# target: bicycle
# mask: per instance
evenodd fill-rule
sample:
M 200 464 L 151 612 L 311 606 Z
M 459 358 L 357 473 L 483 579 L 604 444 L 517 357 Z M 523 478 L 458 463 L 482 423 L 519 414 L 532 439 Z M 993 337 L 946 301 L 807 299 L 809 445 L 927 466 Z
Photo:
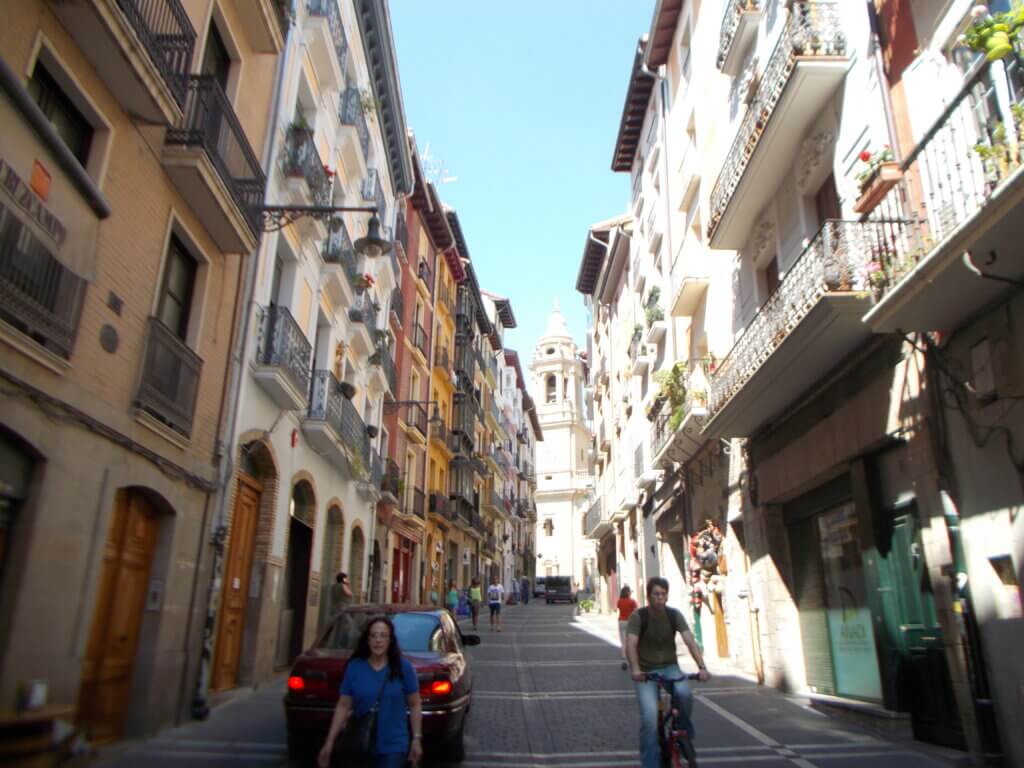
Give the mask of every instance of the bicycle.
M 677 678 L 667 678 L 657 674 L 647 674 L 645 679 L 658 683 L 659 691 L 658 718 L 658 732 L 663 766 L 670 768 L 683 768 L 684 764 L 690 768 L 697 768 L 696 752 L 684 723 L 680 721 L 680 714 L 673 704 L 674 683 L 699 679 L 700 675 L 696 673 L 689 673 Z

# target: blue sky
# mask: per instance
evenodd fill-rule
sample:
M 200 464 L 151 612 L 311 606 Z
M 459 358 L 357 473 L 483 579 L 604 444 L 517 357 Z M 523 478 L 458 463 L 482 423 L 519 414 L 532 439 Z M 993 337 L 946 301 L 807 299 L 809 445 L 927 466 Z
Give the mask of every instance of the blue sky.
M 406 115 L 422 155 L 426 149 L 457 181 L 437 185 L 441 198 L 457 210 L 482 289 L 509 296 L 519 326 L 506 337 L 506 345 L 518 350 L 527 365 L 557 295 L 577 343 L 584 339 L 585 313 L 575 282 L 588 225 L 625 211 L 630 191 L 628 175 L 611 173 L 610 164 L 637 39 L 649 26 L 655 0 L 523 0 L 505 3 L 462 0 L 390 0 L 390 6 Z

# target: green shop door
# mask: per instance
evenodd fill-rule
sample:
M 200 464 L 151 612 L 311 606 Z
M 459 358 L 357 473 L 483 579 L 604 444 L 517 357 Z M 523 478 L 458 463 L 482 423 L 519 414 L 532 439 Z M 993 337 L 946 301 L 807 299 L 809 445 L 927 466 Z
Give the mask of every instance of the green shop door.
M 889 519 L 890 529 L 878 531 L 877 592 L 877 608 L 882 620 L 879 634 L 886 680 L 887 698 L 899 710 L 911 713 L 915 738 L 937 744 L 963 749 L 965 742 L 956 707 L 931 585 L 924 561 L 920 532 L 917 525 L 915 507 L 902 509 Z M 873 558 L 868 558 L 869 569 L 873 567 Z

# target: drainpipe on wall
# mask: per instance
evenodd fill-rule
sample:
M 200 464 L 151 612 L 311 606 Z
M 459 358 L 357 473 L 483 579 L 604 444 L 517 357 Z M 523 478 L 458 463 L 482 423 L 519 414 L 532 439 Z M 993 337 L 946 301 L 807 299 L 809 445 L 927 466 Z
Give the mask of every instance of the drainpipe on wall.
M 222 449 L 218 471 L 218 496 L 210 529 L 213 558 L 199 668 L 191 706 L 192 717 L 196 719 L 205 719 L 209 713 L 209 685 L 211 674 L 214 639 L 221 593 L 223 564 L 227 534 L 226 519 L 226 506 L 230 495 L 230 480 L 234 471 L 235 439 L 234 435 L 238 415 L 243 363 L 248 342 L 256 279 L 259 270 L 260 252 L 263 244 L 262 238 L 250 258 L 244 281 L 244 287 L 235 306 L 241 312 L 241 318 L 236 314 L 235 322 L 240 324 L 241 331 L 237 344 L 233 349 L 233 358 L 229 375 L 231 389 L 227 404 L 222 401 L 222 411 L 227 412 L 227 420 L 220 437 Z M 284 54 L 278 59 L 270 111 L 270 123 L 263 150 L 263 168 L 273 168 L 275 127 L 280 107 L 283 80 L 291 57 L 291 44 L 286 44 Z M 203 536 L 207 530 L 204 519 Z M 294 40 L 294 36 L 288 35 L 287 40 Z

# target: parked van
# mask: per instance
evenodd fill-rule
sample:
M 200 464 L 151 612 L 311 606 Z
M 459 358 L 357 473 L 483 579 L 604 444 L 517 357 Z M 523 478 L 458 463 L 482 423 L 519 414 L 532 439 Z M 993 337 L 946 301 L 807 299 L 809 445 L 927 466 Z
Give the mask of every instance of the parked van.
M 545 596 L 545 577 L 536 577 L 533 588 L 533 597 L 540 597 Z
M 572 603 L 576 601 L 576 597 L 573 587 L 571 577 L 567 576 L 547 576 L 545 582 L 545 598 L 547 603 L 550 604 L 560 600 Z

